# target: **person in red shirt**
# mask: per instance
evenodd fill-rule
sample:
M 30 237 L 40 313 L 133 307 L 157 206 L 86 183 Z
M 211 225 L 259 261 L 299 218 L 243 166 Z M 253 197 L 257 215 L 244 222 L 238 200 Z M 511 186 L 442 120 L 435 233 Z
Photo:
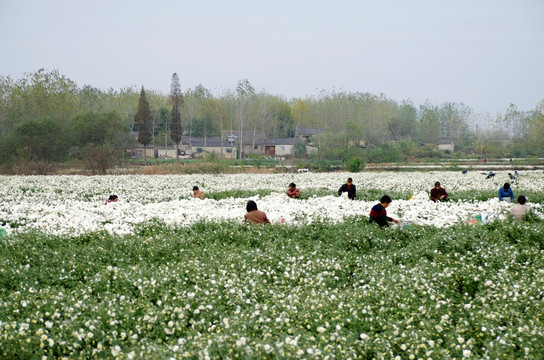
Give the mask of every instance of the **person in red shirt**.
M 447 200 L 448 195 L 445 189 L 441 186 L 440 182 L 435 182 L 435 187 L 430 190 L 430 197 L 434 202 L 438 202 Z
M 348 178 L 346 184 L 343 184 L 339 190 L 338 191 L 338 195 L 341 197 L 342 193 L 347 192 L 348 194 L 348 198 L 352 200 L 354 200 L 356 196 L 356 187 L 352 182 L 352 178 Z
M 300 198 L 300 192 L 298 188 L 296 188 L 296 184 L 294 183 L 290 183 L 289 186 L 289 188 L 286 193 L 290 198 Z
M 244 216 L 244 220 L 246 223 L 253 224 L 270 224 L 269 220 L 264 212 L 257 209 L 257 204 L 253 201 L 251 200 L 247 202 L 246 209 L 247 212 Z

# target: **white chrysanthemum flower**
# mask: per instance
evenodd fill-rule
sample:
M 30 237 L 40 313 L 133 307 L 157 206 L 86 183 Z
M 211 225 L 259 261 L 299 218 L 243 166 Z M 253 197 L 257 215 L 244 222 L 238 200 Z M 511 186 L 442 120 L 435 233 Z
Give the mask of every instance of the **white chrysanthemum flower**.
M 114 345 L 116 346 L 112 347 L 111 352 L 112 356 L 116 357 L 120 354 L 122 349 L 121 348 L 119 345 Z

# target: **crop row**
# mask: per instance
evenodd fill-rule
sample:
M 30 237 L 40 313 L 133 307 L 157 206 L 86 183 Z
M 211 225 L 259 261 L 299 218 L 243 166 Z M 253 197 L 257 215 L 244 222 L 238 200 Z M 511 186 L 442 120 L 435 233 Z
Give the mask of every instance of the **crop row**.
M 366 217 L 350 217 L 340 224 L 325 222 L 296 226 L 245 226 L 232 222 L 220 223 L 200 222 L 191 226 L 170 226 L 160 221 L 136 226 L 134 234 L 119 236 L 100 231 L 76 236 L 56 236 L 33 232 L 18 233 L 1 243 L 0 296 L 0 356 L 7 358 L 110 358 L 288 358 L 367 359 L 460 358 L 542 358 L 544 354 L 544 222 L 537 217 L 521 222 L 496 221 L 484 226 L 455 225 L 447 229 L 416 225 L 408 229 L 381 229 L 367 223 Z

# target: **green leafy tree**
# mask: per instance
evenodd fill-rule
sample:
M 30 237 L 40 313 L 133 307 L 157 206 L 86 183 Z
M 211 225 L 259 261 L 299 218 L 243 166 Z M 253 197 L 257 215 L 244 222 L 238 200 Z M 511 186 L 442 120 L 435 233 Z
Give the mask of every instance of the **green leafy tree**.
M 67 148 L 64 138 L 65 133 L 59 121 L 55 119 L 44 118 L 39 120 L 27 120 L 17 123 L 13 130 L 13 136 L 15 137 L 17 149 L 20 154 L 26 155 L 27 159 L 35 165 L 37 174 L 42 175 L 46 175 L 53 160 L 60 160 L 66 152 Z
M 150 109 L 143 86 L 142 87 L 139 100 L 137 111 L 134 116 L 134 121 L 138 128 L 138 142 L 144 145 L 144 156 L 146 156 L 146 149 L 147 145 L 151 142 L 151 136 L 150 125 L 153 120 Z
M 541 140 L 544 139 L 544 99 L 539 102 L 536 108 L 532 111 L 530 123 L 530 129 L 526 143 L 530 144 L 531 148 L 534 152 L 540 156 L 544 156 L 544 141 Z
M 107 170 L 113 166 L 120 157 L 121 153 L 120 146 L 128 136 L 128 127 L 117 113 L 110 112 L 101 114 L 87 113 L 74 117 L 71 122 L 71 135 L 79 154 L 80 158 L 84 160 L 86 167 L 92 171 L 102 174 L 106 174 Z
M 275 97 L 274 101 L 275 100 L 273 109 L 274 119 L 273 123 L 274 127 L 273 134 L 276 137 L 295 137 L 295 121 L 292 115 L 290 106 L 287 102 L 280 98 Z
M 422 143 L 429 144 L 437 144 L 441 134 L 441 130 L 439 120 L 438 108 L 434 107 L 429 101 L 423 105 L 420 106 L 420 113 L 418 125 L 418 133 L 419 139 Z
M 22 79 L 17 80 L 13 80 L 9 78 L 0 77 L 0 131 L 9 133 L 15 124 L 24 120 L 46 118 L 53 119 L 62 123 L 66 123 L 69 119 L 77 110 L 78 103 L 79 101 L 77 84 L 55 70 L 49 72 L 41 69 L 34 73 L 26 73 Z
M 181 107 L 183 104 L 183 94 L 182 96 L 179 80 L 177 73 L 174 73 L 172 76 L 170 99 L 172 103 L 171 119 L 170 128 L 170 136 L 172 140 L 176 145 L 176 158 L 179 158 L 179 144 L 182 139 L 181 112 Z
M 363 134 L 359 124 L 357 122 L 353 121 L 349 121 L 345 124 L 346 132 L 346 139 L 348 140 L 348 144 L 345 145 L 348 145 L 356 146 L 358 147 Z
M 349 159 L 346 165 L 347 170 L 351 172 L 358 172 L 363 169 L 365 165 L 363 159 L 359 157 L 353 157 Z
M 301 99 L 297 99 L 290 109 L 291 113 L 294 123 L 295 127 L 308 127 L 313 126 L 312 119 L 309 106 L 307 102 Z
M 120 143 L 128 134 L 128 128 L 118 114 L 114 112 L 104 113 L 98 114 L 90 112 L 75 116 L 71 121 L 71 132 L 76 142 L 75 146 L 81 146 L 89 144 L 102 145 L 109 143 L 116 144 Z
M 294 155 L 298 158 L 302 158 L 306 156 L 306 149 L 307 145 L 303 142 L 296 142 L 294 146 Z

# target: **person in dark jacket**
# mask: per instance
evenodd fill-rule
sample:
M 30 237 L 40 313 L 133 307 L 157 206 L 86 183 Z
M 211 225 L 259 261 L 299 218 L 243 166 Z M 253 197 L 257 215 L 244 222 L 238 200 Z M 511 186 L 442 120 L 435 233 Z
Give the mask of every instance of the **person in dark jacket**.
M 397 222 L 399 221 L 387 216 L 386 208 L 389 206 L 392 201 L 388 195 L 384 195 L 380 200 L 380 202 L 371 208 L 369 219 L 370 223 L 376 223 L 381 227 L 385 226 L 389 227 L 389 222 L 399 223 Z
M 341 197 L 342 193 L 346 192 L 348 193 L 348 197 L 352 200 L 354 200 L 356 196 L 356 187 L 352 182 L 352 178 L 348 178 L 346 184 L 343 184 L 338 191 L 338 195 Z
M 432 201 L 437 202 L 444 201 L 447 199 L 448 195 L 445 189 L 441 186 L 440 182 L 435 182 L 435 187 L 430 190 L 430 197 Z

